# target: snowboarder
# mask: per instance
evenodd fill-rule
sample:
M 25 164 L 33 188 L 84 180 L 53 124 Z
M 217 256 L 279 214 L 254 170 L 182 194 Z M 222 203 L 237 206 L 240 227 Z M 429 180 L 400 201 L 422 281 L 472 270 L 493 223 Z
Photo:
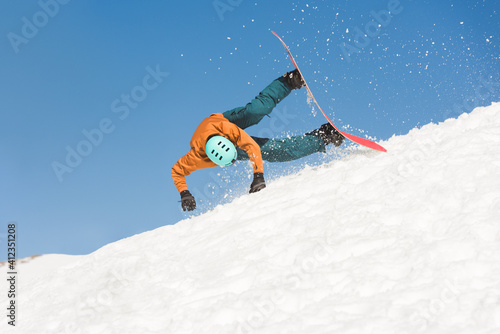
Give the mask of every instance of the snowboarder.
M 220 166 L 222 167 L 232 165 L 237 159 L 244 160 L 250 160 L 253 166 L 254 178 L 249 193 L 254 193 L 266 188 L 263 171 L 263 160 L 271 162 L 281 162 L 295 160 L 317 152 L 326 152 L 325 145 L 332 144 L 339 146 L 343 141 L 344 137 L 329 123 L 324 124 L 319 128 L 304 135 L 281 139 L 274 139 L 254 137 L 249 136 L 243 129 L 259 123 L 265 115 L 269 115 L 277 104 L 290 94 L 291 90 L 298 89 L 304 86 L 304 82 L 299 72 L 294 70 L 275 80 L 270 84 L 254 99 L 244 107 L 240 107 L 221 113 L 215 113 L 203 120 L 194 133 L 190 143 L 191 150 L 172 167 L 172 177 L 181 197 L 181 204 L 184 211 L 193 211 L 197 206 L 194 198 L 187 188 L 185 177 L 198 169 Z

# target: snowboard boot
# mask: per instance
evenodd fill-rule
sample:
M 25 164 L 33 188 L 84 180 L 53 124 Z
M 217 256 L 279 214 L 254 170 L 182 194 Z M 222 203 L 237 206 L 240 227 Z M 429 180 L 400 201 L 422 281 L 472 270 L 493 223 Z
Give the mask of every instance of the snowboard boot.
M 323 140 L 326 145 L 333 144 L 337 147 L 341 145 L 345 137 L 336 130 L 330 123 L 328 123 L 321 125 L 320 128 L 308 133 L 305 134 L 308 135 L 314 135 L 318 136 Z
M 298 89 L 299 89 L 304 86 L 305 86 L 305 83 L 301 76 L 299 71 L 296 68 L 294 71 L 288 72 L 284 74 L 285 81 L 291 90 Z

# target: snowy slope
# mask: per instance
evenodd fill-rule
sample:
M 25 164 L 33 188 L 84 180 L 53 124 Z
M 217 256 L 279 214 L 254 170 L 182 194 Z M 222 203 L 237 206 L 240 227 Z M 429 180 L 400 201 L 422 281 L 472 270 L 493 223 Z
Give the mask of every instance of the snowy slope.
M 389 153 L 360 150 L 346 158 L 317 168 L 310 168 L 271 183 L 260 193 L 242 197 L 203 215 L 110 244 L 89 255 L 38 276 L 20 277 L 19 324 L 14 331 L 1 321 L 1 333 L 273 333 L 385 333 L 500 333 L 500 102 L 437 125 L 431 124 L 381 143 Z
M 30 257 L 22 259 L 17 259 L 16 262 L 17 271 L 21 272 L 22 278 L 31 281 L 37 278 L 60 268 L 60 267 L 68 265 L 74 263 L 75 261 L 84 256 L 78 256 L 55 254 L 48 254 L 41 256 L 37 255 Z M 3 272 L 8 270 L 7 266 L 7 262 L 0 262 L 0 270 Z

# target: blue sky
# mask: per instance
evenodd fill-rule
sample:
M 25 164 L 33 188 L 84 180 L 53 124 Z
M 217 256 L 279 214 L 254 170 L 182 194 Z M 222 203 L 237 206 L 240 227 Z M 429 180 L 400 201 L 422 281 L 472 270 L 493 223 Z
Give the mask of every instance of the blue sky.
M 189 214 L 180 211 L 179 196 L 170 177 L 170 167 L 188 151 L 192 133 L 203 118 L 245 104 L 272 80 L 292 68 L 280 43 L 269 31 L 274 30 L 288 43 L 319 102 L 336 124 L 355 134 L 387 139 L 431 122 L 438 122 L 500 99 L 500 75 L 498 37 L 500 4 L 495 0 L 473 1 L 432 0 L 300 1 L 96 1 L 43 1 L 0 2 L 1 60 L 0 179 L 0 218 L 5 234 L 9 221 L 18 225 L 18 257 L 48 253 L 87 254 L 110 242 L 196 215 L 248 192 L 251 169 L 241 162 L 230 168 L 198 171 L 188 177 L 188 186 L 197 196 L 199 210 Z M 278 106 L 272 116 L 248 131 L 252 135 L 276 137 L 299 134 L 312 130 L 326 121 L 307 104 L 305 90 L 294 92 Z M 315 155 L 294 163 L 264 165 L 269 180 L 302 168 L 306 164 L 317 164 L 337 156 L 339 151 L 330 150 L 328 155 Z M 77 158 L 69 152 L 78 150 L 85 155 Z M 394 10 L 390 17 L 383 14 L 389 7 Z M 0 259 L 6 259 L 6 251 L 0 251 Z M 377 17 L 380 25 L 373 24 Z

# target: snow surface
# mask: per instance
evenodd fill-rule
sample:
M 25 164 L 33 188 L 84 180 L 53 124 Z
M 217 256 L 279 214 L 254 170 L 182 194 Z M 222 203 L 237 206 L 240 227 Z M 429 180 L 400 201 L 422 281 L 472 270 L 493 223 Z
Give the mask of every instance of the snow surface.
M 77 256 L 57 254 L 47 254 L 39 257 L 38 255 L 23 259 L 17 259 L 16 264 L 17 272 L 20 272 L 23 280 L 33 281 L 39 277 L 56 270 L 57 269 L 66 265 L 70 265 L 83 256 Z M 2 262 L 0 265 L 0 270 L 4 271 L 8 271 L 7 262 Z
M 246 333 L 326 333 L 500 333 L 500 102 L 439 124 L 431 124 L 381 143 L 389 153 L 360 150 L 340 160 L 276 180 L 258 194 L 246 195 L 205 214 L 110 244 L 89 255 L 55 261 L 60 264 L 36 275 L 28 267 L 42 263 L 44 256 L 20 266 L 18 326 L 14 329 L 6 324 L 5 315 L 0 324 L 0 333 Z

